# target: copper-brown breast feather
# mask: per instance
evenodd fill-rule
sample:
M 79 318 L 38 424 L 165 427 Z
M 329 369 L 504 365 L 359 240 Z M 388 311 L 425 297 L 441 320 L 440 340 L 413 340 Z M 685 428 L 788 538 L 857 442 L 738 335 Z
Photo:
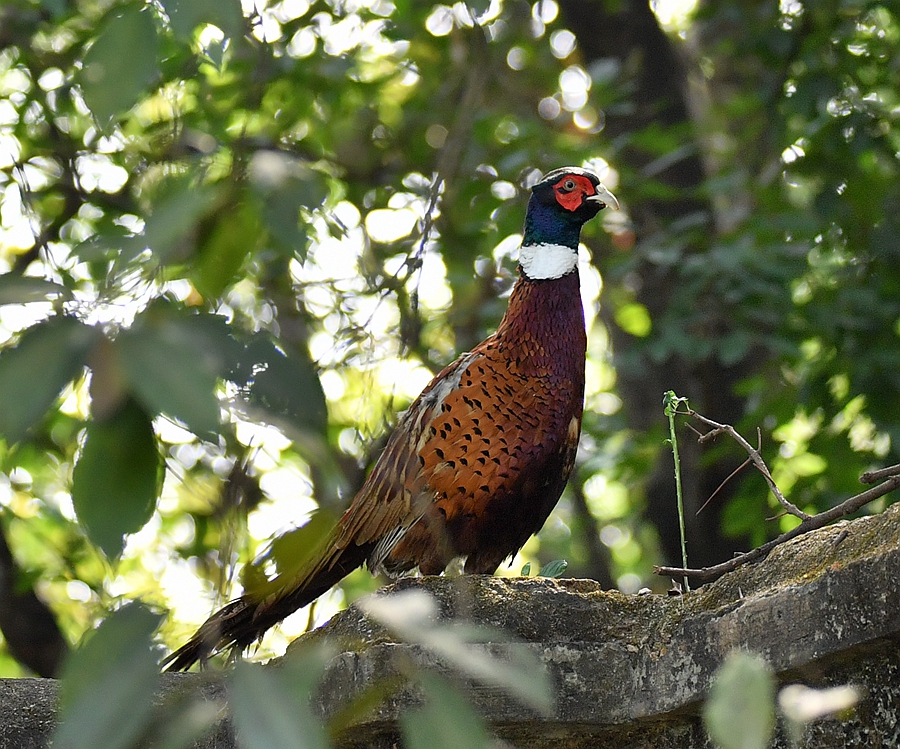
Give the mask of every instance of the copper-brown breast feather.
M 524 468 L 557 449 L 555 424 L 560 414 L 546 379 L 517 377 L 509 371 L 509 365 L 489 349 L 486 356 L 469 366 L 458 389 L 449 394 L 443 404 L 443 411 L 431 426 L 433 433 L 421 452 L 424 470 L 429 476 L 429 485 L 436 495 L 436 505 L 445 512 L 448 523 L 460 516 L 474 516 L 483 513 L 492 499 L 508 492 Z
M 438 574 L 453 557 L 485 550 L 484 531 L 494 524 L 507 524 L 508 540 L 500 532 L 494 552 L 482 566 L 494 568 L 538 529 L 557 500 L 559 490 L 550 490 L 543 476 L 564 482 L 570 470 L 580 424 L 582 383 L 562 381 L 519 371 L 515 360 L 508 357 L 494 336 L 440 374 L 398 425 L 384 456 L 344 520 L 346 543 L 388 535 L 369 560 L 393 573 L 419 567 L 424 573 Z M 516 499 L 537 506 L 513 508 Z M 572 443 L 570 423 L 574 417 L 576 427 Z M 378 512 L 387 502 L 392 511 Z
M 566 429 L 575 409 L 580 420 L 582 392 L 578 383 L 554 381 L 551 377 L 517 371 L 516 361 L 505 356 L 496 340 L 490 339 L 483 344 L 484 357 L 470 365 L 458 388 L 443 402 L 445 411 L 432 426 L 436 431 L 426 444 L 421 455 L 435 498 L 434 506 L 449 533 L 455 555 L 480 555 L 467 561 L 467 571 L 492 572 L 503 559 L 517 551 L 526 538 L 539 529 L 560 494 L 548 491 L 544 479 L 559 479 L 562 468 L 548 471 L 549 464 L 568 452 Z M 446 563 L 447 552 L 437 549 L 431 562 L 434 570 Z M 405 540 L 406 546 L 427 545 L 415 529 Z M 414 553 L 429 557 L 424 548 Z M 405 549 L 397 548 L 396 555 L 402 555 Z
M 377 464 L 338 525 L 333 549 L 376 543 L 369 565 L 400 573 L 419 565 L 427 572 L 439 572 L 453 556 L 470 553 L 476 543 L 477 518 L 485 522 L 495 519 L 487 507 L 506 499 L 520 482 L 525 468 L 540 472 L 548 457 L 567 451 L 557 436 L 566 434 L 568 424 L 560 425 L 560 419 L 571 420 L 571 409 L 559 406 L 568 402 L 577 403 L 579 419 L 581 394 L 575 383 L 561 383 L 554 392 L 549 379 L 516 371 L 516 364 L 505 356 L 494 336 L 441 371 L 401 418 Z M 419 522 L 424 516 L 438 512 L 437 522 Z

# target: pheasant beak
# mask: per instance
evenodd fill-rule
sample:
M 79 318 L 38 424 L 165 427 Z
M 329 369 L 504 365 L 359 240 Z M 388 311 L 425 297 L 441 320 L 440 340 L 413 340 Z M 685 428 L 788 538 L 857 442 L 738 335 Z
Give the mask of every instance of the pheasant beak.
M 619 202 L 611 192 L 601 183 L 596 186 L 596 190 L 595 194 L 586 197 L 585 200 L 593 201 L 603 204 L 604 207 L 608 206 L 613 208 L 615 210 L 619 210 Z

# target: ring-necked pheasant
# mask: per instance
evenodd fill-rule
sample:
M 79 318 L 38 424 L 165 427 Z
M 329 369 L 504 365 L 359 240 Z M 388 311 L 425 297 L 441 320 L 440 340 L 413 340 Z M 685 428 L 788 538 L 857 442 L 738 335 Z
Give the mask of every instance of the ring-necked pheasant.
M 438 374 L 400 419 L 382 454 L 351 505 L 300 572 L 276 581 L 271 593 L 261 599 L 248 592 L 211 616 L 187 643 L 168 658 L 168 670 L 183 670 L 223 648 L 246 648 L 272 626 L 322 594 L 365 561 L 371 570 L 395 575 L 417 568 L 424 574 L 440 574 L 455 557 L 466 557 L 464 572 L 491 574 L 539 530 L 556 504 L 573 467 L 582 419 L 585 368 L 586 334 L 576 263 L 581 226 L 608 205 L 618 208 L 617 200 L 592 172 L 572 166 L 548 172 L 531 190 L 519 260 L 519 277 L 510 296 L 508 310 L 495 333 Z

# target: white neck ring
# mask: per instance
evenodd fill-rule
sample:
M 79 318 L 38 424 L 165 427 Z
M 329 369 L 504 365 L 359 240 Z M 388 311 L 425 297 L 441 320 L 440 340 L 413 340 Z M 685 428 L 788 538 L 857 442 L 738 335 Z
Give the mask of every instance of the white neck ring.
M 578 262 L 578 250 L 566 246 L 546 243 L 523 246 L 520 249 L 519 263 L 524 274 L 528 278 L 534 280 L 547 280 L 560 278 L 570 273 L 576 269 Z

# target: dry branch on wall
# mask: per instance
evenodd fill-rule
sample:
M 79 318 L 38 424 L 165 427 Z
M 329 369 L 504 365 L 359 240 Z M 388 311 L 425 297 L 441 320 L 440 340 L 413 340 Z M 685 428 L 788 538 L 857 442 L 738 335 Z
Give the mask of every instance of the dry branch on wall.
M 700 434 L 697 440 L 703 443 L 720 434 L 728 434 L 748 453 L 748 459 L 741 467 L 749 462 L 763 475 L 775 497 L 788 514 L 798 517 L 801 521 L 799 525 L 774 539 L 748 552 L 737 555 L 724 563 L 698 569 L 662 566 L 654 566 L 654 572 L 659 575 L 673 577 L 688 577 L 700 583 L 709 582 L 746 564 L 762 559 L 774 548 L 796 537 L 817 529 L 858 510 L 867 504 L 895 490 L 900 488 L 900 464 L 865 473 L 860 478 L 860 483 L 877 485 L 848 499 L 834 507 L 814 515 L 804 513 L 786 498 L 777 486 L 758 449 L 754 447 L 730 425 L 716 422 L 688 408 L 684 413 L 709 427 L 709 431 Z

